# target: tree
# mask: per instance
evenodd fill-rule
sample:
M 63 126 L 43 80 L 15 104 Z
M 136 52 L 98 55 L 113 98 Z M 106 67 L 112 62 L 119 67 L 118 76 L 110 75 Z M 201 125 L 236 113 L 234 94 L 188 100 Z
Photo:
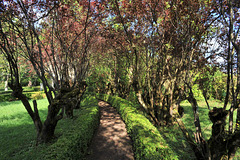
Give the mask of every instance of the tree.
M 192 140 L 188 134 L 184 126 L 179 118 L 177 118 L 179 124 L 187 139 L 194 150 L 195 154 L 198 159 L 232 159 L 234 156 L 239 145 L 239 133 L 237 125 L 233 131 L 233 113 L 236 108 L 238 108 L 237 97 L 238 99 L 238 88 L 234 82 L 234 74 L 238 77 L 238 73 L 234 72 L 234 67 L 237 66 L 234 61 L 235 53 L 238 55 L 238 51 L 231 48 L 238 43 L 237 39 L 239 32 L 238 25 L 233 25 L 238 23 L 237 19 L 239 18 L 237 11 L 235 1 L 230 0 L 228 1 L 214 1 L 210 4 L 213 5 L 211 13 L 212 12 L 215 16 L 210 19 L 223 23 L 220 25 L 218 24 L 213 30 L 217 28 L 218 32 L 221 36 L 217 41 L 221 43 L 222 51 L 227 53 L 226 57 L 227 65 L 226 69 L 227 73 L 227 86 L 225 99 L 223 108 L 218 108 L 214 107 L 213 109 L 209 111 L 209 117 L 213 124 L 212 127 L 212 134 L 210 139 L 206 140 L 202 137 L 202 133 L 199 119 L 196 119 L 198 115 L 197 111 L 198 107 L 197 102 L 193 95 L 191 87 L 188 82 L 189 96 L 193 107 L 196 130 L 195 140 Z M 225 128 L 227 116 L 229 116 L 229 128 L 228 132 Z M 226 110 L 226 107 L 229 102 L 231 99 L 231 106 L 229 110 Z M 226 27 L 221 30 L 221 26 Z M 217 53 L 213 53 L 212 58 Z M 233 9 L 233 8 L 235 7 L 235 13 Z M 238 80 L 236 84 L 239 84 Z M 236 117 L 236 123 L 238 120 Z M 238 62 L 238 58 L 236 61 Z
M 164 125 L 172 122 L 173 114 L 173 109 L 178 109 L 181 97 L 179 93 L 184 82 L 186 75 L 197 63 L 192 65 L 192 61 L 197 61 L 200 65 L 199 58 L 204 64 L 204 55 L 198 49 L 206 30 L 204 23 L 209 13 L 201 8 L 207 2 L 201 1 L 197 2 L 175 1 L 120 1 L 115 0 L 107 3 L 105 12 L 109 13 L 112 17 L 107 17 L 104 24 L 105 37 L 110 40 L 115 49 L 117 63 L 124 62 L 129 63 L 127 70 L 132 70 L 129 82 L 131 82 L 130 86 L 135 90 L 139 102 L 147 112 L 158 125 Z M 115 72 L 117 77 L 120 79 L 119 72 Z M 126 86 L 120 88 L 128 88 L 127 83 Z M 190 63 L 192 67 L 187 67 Z M 118 70 L 124 70 L 120 68 Z
M 1 50 L 9 64 L 11 76 L 9 85 L 13 91 L 13 95 L 21 100 L 32 119 L 35 125 L 37 132 L 37 138 L 38 142 L 49 142 L 54 136 L 54 131 L 58 121 L 63 117 L 64 110 L 72 112 L 73 106 L 69 107 L 69 101 L 82 94 L 85 90 L 86 85 L 79 81 L 75 89 L 71 88 L 66 88 L 64 85 L 70 81 L 66 76 L 68 76 L 66 71 L 62 74 L 60 74 L 60 67 L 57 72 L 60 76 L 55 82 L 56 86 L 60 80 L 62 86 L 60 86 L 56 91 L 49 82 L 45 74 L 49 71 L 49 64 L 54 63 L 52 68 L 56 69 L 58 67 L 56 63 L 59 59 L 62 55 L 54 50 L 54 46 L 52 45 L 52 53 L 47 52 L 48 47 L 42 39 L 44 32 L 43 26 L 40 25 L 40 20 L 45 21 L 53 12 L 66 4 L 56 1 L 36 1 L 31 2 L 18 0 L 16 1 L 7 1 L 0 7 L 2 8 L 0 30 L 1 36 Z M 34 69 L 41 80 L 48 100 L 49 101 L 48 114 L 46 119 L 43 124 L 38 113 L 37 104 L 34 100 L 34 111 L 26 98 L 22 93 L 22 87 L 20 83 L 18 65 L 18 58 L 20 55 L 30 61 Z M 86 1 L 87 7 L 81 11 L 84 14 L 89 12 L 89 1 Z M 51 30 L 50 38 L 52 41 L 57 34 Z M 88 18 L 82 18 L 88 21 Z M 52 96 L 54 92 L 55 97 Z M 38 14 L 39 10 L 41 14 Z M 52 23 L 56 23 L 53 20 Z

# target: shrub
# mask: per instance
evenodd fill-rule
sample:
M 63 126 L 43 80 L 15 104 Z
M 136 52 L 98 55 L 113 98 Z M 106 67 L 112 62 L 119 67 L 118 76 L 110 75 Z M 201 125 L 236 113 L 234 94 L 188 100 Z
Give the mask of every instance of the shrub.
M 13 101 L 17 99 L 10 94 L 12 93 L 7 93 L 9 94 L 1 94 L 0 97 L 0 102 L 11 101 Z
M 97 94 L 97 98 L 102 99 L 112 104 L 112 106 L 116 107 L 122 118 L 125 121 L 127 129 L 128 132 L 133 141 L 133 148 L 135 153 L 135 157 L 137 160 L 140 159 L 148 160 L 173 159 L 178 159 L 177 155 L 171 150 L 168 145 L 160 134 L 157 128 L 153 126 L 153 124 L 143 115 L 135 108 L 138 108 L 128 101 L 125 100 L 118 97 L 108 96 L 110 95 Z
M 52 159 L 56 160 L 69 159 L 73 160 L 76 159 L 83 159 L 85 156 L 87 152 L 88 146 L 93 136 L 94 132 L 97 127 L 99 123 L 99 111 L 97 103 L 98 103 L 96 98 L 91 96 L 84 96 L 84 100 L 83 100 L 86 105 L 82 107 L 80 108 L 82 109 L 75 111 L 79 113 L 77 119 L 75 119 L 72 123 L 70 127 L 67 131 L 64 131 L 63 135 L 52 145 L 47 149 L 48 151 L 44 159 Z
M 45 93 L 41 91 L 39 91 L 38 87 L 24 87 L 23 94 L 29 99 L 34 99 L 36 100 L 41 99 L 46 97 Z M 4 91 L 0 92 L 0 102 L 8 101 L 12 101 L 19 100 L 13 96 L 12 95 L 12 90 L 8 90 L 10 91 Z
M 45 98 L 46 96 L 44 93 L 40 92 L 36 92 L 31 95 L 31 99 L 37 100 Z

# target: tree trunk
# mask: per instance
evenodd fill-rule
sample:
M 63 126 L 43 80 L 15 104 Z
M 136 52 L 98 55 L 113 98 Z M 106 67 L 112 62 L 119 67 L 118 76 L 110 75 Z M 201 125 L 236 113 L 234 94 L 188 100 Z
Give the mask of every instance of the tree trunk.
M 37 137 L 39 136 L 42 131 L 42 124 L 39 114 L 37 107 L 37 102 L 35 100 L 33 101 L 34 111 L 33 111 L 31 106 L 27 98 L 22 92 L 23 90 L 21 86 L 20 85 L 20 84 L 17 86 L 10 84 L 9 85 L 10 87 L 13 91 L 13 93 L 12 93 L 14 97 L 18 98 L 23 104 L 28 113 L 32 119 L 36 129 L 37 133 Z
M 5 91 L 8 91 L 8 85 L 9 75 L 7 73 L 5 83 Z
M 46 120 L 44 122 L 42 129 L 37 138 L 38 143 L 46 143 L 50 142 L 50 140 L 54 138 L 54 132 L 57 124 L 59 120 L 63 119 L 64 109 L 62 105 L 62 96 L 60 95 L 61 96 L 57 96 L 48 107 L 48 114 Z M 61 109 L 61 113 L 60 111 Z
M 8 81 L 6 79 L 5 84 L 5 91 L 8 91 Z
M 43 91 L 44 87 L 43 89 L 43 83 L 40 83 L 40 91 Z
M 211 109 L 208 102 L 207 98 L 207 94 L 206 90 L 203 89 L 202 93 L 204 97 L 204 99 L 206 103 L 209 110 L 211 110 Z
M 222 159 L 225 154 L 226 156 L 227 150 L 227 142 L 224 137 L 225 131 L 226 118 L 229 112 L 222 108 L 218 108 L 214 107 L 209 113 L 209 117 L 213 124 L 212 127 L 212 133 L 211 137 L 208 141 L 208 143 L 211 155 L 211 159 L 214 160 Z
M 48 116 L 44 123 L 43 128 L 42 126 L 42 130 L 39 134 L 37 139 L 38 143 L 47 143 L 51 141 L 54 137 L 54 134 L 55 130 L 58 120 L 60 120 L 60 118 L 58 119 L 56 119 L 50 116 Z

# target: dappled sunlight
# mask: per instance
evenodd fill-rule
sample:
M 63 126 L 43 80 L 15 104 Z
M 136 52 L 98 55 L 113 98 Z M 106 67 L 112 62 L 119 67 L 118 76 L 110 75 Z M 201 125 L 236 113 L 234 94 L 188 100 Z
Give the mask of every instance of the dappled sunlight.
M 99 101 L 99 105 L 101 113 L 101 117 L 99 127 L 94 137 L 90 146 L 89 150 L 90 156 L 89 154 L 86 158 L 89 160 L 93 160 L 97 159 L 99 160 L 112 159 L 134 159 L 133 156 L 131 140 L 128 135 L 124 124 L 120 116 L 114 108 L 112 107 L 107 103 L 103 101 Z

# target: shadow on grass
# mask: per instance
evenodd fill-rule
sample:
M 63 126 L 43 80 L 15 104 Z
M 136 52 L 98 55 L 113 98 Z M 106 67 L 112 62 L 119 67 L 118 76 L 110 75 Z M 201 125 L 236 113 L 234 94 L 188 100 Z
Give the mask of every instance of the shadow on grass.
M 166 142 L 178 156 L 179 159 L 182 160 L 195 160 L 196 158 L 194 154 L 194 153 L 189 145 L 186 140 L 181 130 L 180 129 L 176 123 L 174 126 L 163 127 L 159 128 L 160 133 L 165 140 Z
M 0 152 L 0 159 L 27 159 L 26 154 L 30 151 L 34 149 L 36 144 L 36 131 L 33 122 L 30 117 L 27 113 L 18 113 L 20 114 L 16 114 L 9 117 L 4 117 L 0 119 Z M 40 115 L 46 114 L 46 110 L 39 110 Z
M 185 138 L 181 130 L 177 124 L 174 124 L 176 125 L 165 127 L 160 127 L 159 129 L 160 133 L 164 138 L 165 140 L 176 154 L 178 155 L 179 159 L 183 160 L 188 159 L 188 160 L 192 160 L 196 159 L 194 153 Z M 192 108 L 190 104 L 184 103 L 186 104 L 181 105 L 184 109 L 184 115 L 182 118 L 182 120 L 188 131 L 191 136 L 194 137 L 193 134 L 195 130 L 193 113 Z M 203 137 L 207 137 L 210 135 L 211 131 L 211 124 L 209 121 L 208 114 L 208 110 L 209 109 L 200 107 L 199 109 L 200 121 L 203 130 L 207 132 L 203 133 L 205 136 Z M 210 124 L 210 129 L 209 127 Z

